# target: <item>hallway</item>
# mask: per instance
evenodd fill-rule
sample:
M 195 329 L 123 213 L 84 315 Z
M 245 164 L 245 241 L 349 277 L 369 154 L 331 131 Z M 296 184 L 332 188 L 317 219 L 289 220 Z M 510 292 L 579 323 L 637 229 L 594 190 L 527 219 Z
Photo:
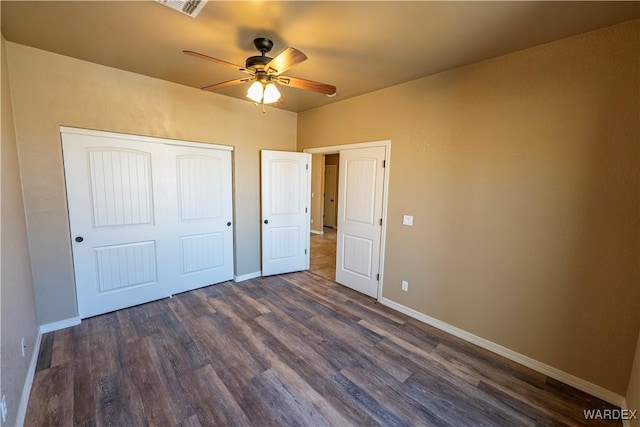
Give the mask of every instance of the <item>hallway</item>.
M 332 281 L 335 281 L 336 253 L 336 240 L 337 230 L 329 227 L 324 227 L 323 232 L 325 233 L 320 235 L 315 234 L 311 234 L 310 271 Z

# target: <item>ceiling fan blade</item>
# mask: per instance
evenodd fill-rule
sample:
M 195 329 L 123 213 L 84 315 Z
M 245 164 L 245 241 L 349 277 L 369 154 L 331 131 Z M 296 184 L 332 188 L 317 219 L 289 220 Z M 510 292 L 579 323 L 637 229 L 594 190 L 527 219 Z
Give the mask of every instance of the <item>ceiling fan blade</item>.
M 211 85 L 207 86 L 201 88 L 202 90 L 213 91 L 221 88 L 238 85 L 249 81 L 253 79 L 249 78 L 239 78 L 241 79 L 237 79 L 224 82 Z
M 245 72 L 252 74 L 252 72 L 238 65 L 222 60 L 215 58 L 199 53 L 192 51 L 187 50 L 183 50 L 183 53 L 202 59 L 232 68 L 238 71 Z
M 331 96 L 335 95 L 337 92 L 337 88 L 334 86 L 322 83 L 304 79 L 293 77 L 284 76 L 280 76 L 277 80 L 282 85 L 316 92 Z
M 292 47 L 288 47 L 264 66 L 264 70 L 270 75 L 274 75 L 276 76 L 286 71 L 292 67 L 306 60 L 307 56 L 302 52 Z

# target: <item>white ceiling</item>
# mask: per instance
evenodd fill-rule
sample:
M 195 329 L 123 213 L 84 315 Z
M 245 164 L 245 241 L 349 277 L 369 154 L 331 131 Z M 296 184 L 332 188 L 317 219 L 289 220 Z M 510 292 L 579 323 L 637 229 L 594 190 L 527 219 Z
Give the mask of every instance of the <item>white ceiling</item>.
M 255 37 L 270 37 L 275 44 L 270 56 L 274 56 L 290 45 L 302 51 L 310 58 L 284 74 L 336 85 L 339 93 L 333 98 L 292 88 L 282 87 L 283 101 L 278 108 L 298 112 L 432 74 L 583 32 L 640 17 L 640 2 L 522 2 L 515 2 L 339 1 L 210 1 L 195 19 L 150 1 L 13 1 L 1 0 L 2 33 L 7 40 L 73 57 L 194 87 L 199 87 L 246 76 L 229 68 L 185 55 L 181 50 L 192 50 L 243 66 L 246 57 L 258 54 L 251 43 Z M 246 86 L 221 89 L 218 93 L 245 99 Z

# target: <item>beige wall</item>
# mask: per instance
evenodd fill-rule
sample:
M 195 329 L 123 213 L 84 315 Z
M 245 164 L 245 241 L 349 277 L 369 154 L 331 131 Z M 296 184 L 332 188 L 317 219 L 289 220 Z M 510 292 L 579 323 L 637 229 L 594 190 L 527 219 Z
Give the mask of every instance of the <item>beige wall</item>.
M 630 377 L 626 395 L 626 400 L 627 408 L 631 410 L 636 410 L 638 411 L 636 419 L 631 421 L 630 425 L 637 427 L 640 426 L 640 335 L 639 335 L 636 347 L 635 355 L 635 359 Z
M 298 120 L 298 149 L 388 139 L 392 141 L 387 235 L 383 297 L 389 299 L 622 395 L 626 393 L 639 327 L 638 311 L 640 306 L 639 237 L 640 189 L 639 99 L 640 21 L 635 21 L 569 38 L 300 113 Z M 414 227 L 401 226 L 402 214 L 414 215 Z M 409 281 L 409 293 L 400 291 L 401 279 Z
M 0 373 L 2 394 L 6 395 L 8 412 L 6 425 L 10 426 L 16 424 L 16 416 L 28 369 L 38 332 L 38 324 L 27 237 L 27 233 L 18 159 L 5 47 L 5 40 L 2 36 L 1 45 L 1 124 L 0 175 L 1 187 L 0 210 L 1 214 L 0 231 L 1 235 L 0 260 L 0 287 L 1 313 L 0 330 L 1 366 Z M 26 350 L 26 358 L 21 355 L 21 338 L 25 338 Z
M 8 58 L 19 152 L 20 156 L 33 271 L 40 321 L 45 324 L 77 315 L 59 129 L 60 125 L 229 145 L 234 145 L 234 192 L 236 243 L 236 275 L 249 274 L 260 270 L 259 175 L 259 149 L 295 150 L 297 114 L 269 108 L 264 115 L 252 103 L 74 59 L 8 42 Z

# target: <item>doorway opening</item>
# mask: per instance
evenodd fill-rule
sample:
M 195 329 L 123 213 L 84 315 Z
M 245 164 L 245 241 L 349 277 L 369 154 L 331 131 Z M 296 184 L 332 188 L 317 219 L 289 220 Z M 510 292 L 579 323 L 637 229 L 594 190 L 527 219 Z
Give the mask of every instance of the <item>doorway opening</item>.
M 312 158 L 313 166 L 319 169 L 312 174 L 312 187 L 319 190 L 313 194 L 312 200 L 316 196 L 320 199 L 312 201 L 312 218 L 317 228 L 312 231 L 310 249 L 310 270 L 315 273 L 332 281 L 335 279 L 337 232 L 339 165 L 339 152 L 330 154 L 315 154 Z
M 310 239 L 310 270 L 322 276 L 374 298 L 381 298 L 384 268 L 384 246 L 386 231 L 386 217 L 391 141 L 376 141 L 372 142 L 308 149 L 303 151 L 312 155 Z M 338 184 L 333 193 L 334 180 Z

